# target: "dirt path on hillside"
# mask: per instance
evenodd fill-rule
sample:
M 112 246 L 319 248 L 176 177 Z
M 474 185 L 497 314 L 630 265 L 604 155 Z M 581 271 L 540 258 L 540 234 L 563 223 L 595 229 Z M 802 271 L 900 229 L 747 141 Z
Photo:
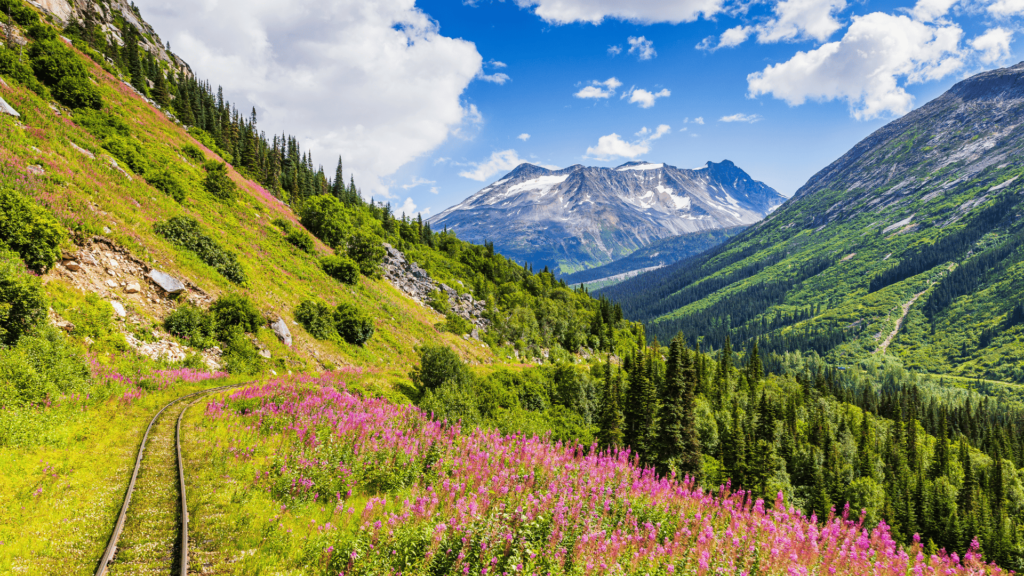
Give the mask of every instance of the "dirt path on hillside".
M 884 353 L 898 333 L 905 318 L 913 304 L 923 295 L 927 292 L 927 289 L 914 295 L 911 300 L 910 300 L 902 306 L 902 313 L 897 321 L 893 330 L 883 342 L 876 351 L 876 353 Z

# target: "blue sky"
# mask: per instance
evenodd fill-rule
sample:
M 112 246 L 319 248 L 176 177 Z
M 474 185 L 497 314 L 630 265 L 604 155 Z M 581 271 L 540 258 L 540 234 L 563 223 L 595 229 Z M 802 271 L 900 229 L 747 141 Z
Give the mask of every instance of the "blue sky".
M 795 0 L 756 2 L 713 0 L 513 0 L 499 1 L 383 0 L 373 3 L 345 0 L 293 3 L 286 18 L 272 0 L 140 0 L 144 15 L 201 76 L 223 85 L 227 96 L 246 108 L 255 104 L 265 130 L 294 133 L 312 146 L 316 160 L 331 172 L 340 153 L 367 195 L 389 199 L 397 208 L 435 214 L 499 178 L 521 160 L 559 168 L 575 164 L 612 166 L 640 158 L 688 168 L 728 159 L 786 196 L 876 128 L 937 96 L 965 75 L 1021 61 L 1016 32 L 1024 0 L 922 0 L 914 2 Z M 234 15 L 231 26 L 218 19 L 219 12 Z

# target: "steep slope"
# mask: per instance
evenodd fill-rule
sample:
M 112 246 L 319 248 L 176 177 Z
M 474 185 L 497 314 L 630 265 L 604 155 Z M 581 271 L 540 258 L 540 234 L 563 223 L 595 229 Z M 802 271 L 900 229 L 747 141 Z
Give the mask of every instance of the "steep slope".
M 762 336 L 762 347 L 773 349 L 816 349 L 840 360 L 874 354 L 895 330 L 886 352 L 900 356 L 910 367 L 931 372 L 1024 381 L 1024 328 L 1019 305 L 1024 294 L 1022 239 L 1024 116 L 1024 63 L 1013 67 L 980 74 L 959 83 L 938 98 L 875 132 L 813 178 L 776 212 L 720 248 L 617 285 L 602 292 L 622 304 L 627 317 L 648 322 L 652 333 L 663 340 L 679 330 L 719 348 L 728 333 L 736 344 Z
M 709 162 L 704 168 L 690 170 L 641 161 L 631 162 L 613 169 L 577 165 L 561 170 L 551 170 L 529 164 L 521 165 L 500 180 L 429 220 L 435 230 L 444 227 L 455 231 L 463 239 L 475 243 L 493 242 L 497 250 L 512 258 L 552 268 L 558 273 L 566 274 L 608 263 L 623 257 L 657 240 L 686 233 L 747 225 L 758 221 L 784 201 L 784 197 L 766 185 L 753 179 L 729 160 L 718 163 Z
M 582 283 L 592 290 L 613 285 L 641 273 L 666 266 L 716 247 L 744 230 L 743 226 L 701 232 L 694 232 L 657 240 L 625 257 L 608 264 L 563 276 L 562 279 L 571 285 Z

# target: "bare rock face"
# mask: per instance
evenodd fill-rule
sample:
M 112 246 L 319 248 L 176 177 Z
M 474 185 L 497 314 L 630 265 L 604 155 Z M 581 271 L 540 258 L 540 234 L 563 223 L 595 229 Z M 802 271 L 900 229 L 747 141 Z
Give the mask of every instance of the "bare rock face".
M 271 324 L 271 328 L 280 341 L 287 346 L 292 346 L 292 336 L 286 322 L 279 317 L 278 320 Z
M 159 270 L 153 269 L 146 275 L 150 280 L 165 292 L 169 294 L 178 294 L 185 291 L 186 288 L 184 284 L 175 278 Z
M 6 114 L 20 119 L 20 114 L 9 104 L 4 100 L 0 97 L 0 113 Z
M 447 295 L 452 312 L 472 323 L 473 327 L 470 336 L 475 339 L 479 339 L 481 333 L 489 327 L 491 321 L 481 317 L 486 307 L 486 302 L 476 300 L 469 294 L 459 295 L 457 291 L 442 283 L 435 282 L 426 271 L 414 262 L 407 261 L 403 253 L 386 243 L 383 245 L 386 251 L 385 259 L 383 263 L 384 277 L 397 288 L 417 302 L 424 306 L 431 292 L 438 290 Z
M 117 301 L 111 301 L 111 304 L 118 318 L 124 318 L 127 316 L 127 312 L 123 304 Z

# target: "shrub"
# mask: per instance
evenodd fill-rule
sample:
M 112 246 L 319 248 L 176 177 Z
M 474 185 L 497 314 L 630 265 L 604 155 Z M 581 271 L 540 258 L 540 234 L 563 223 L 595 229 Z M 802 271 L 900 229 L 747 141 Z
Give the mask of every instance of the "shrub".
M 6 16 L 8 13 L 16 23 L 22 26 L 30 26 L 39 22 L 39 18 L 36 12 L 30 8 L 23 2 L 19 0 L 0 0 L 0 15 Z
M 141 143 L 132 138 L 119 135 L 110 135 L 104 139 L 102 144 L 103 148 L 110 152 L 113 157 L 120 161 L 136 174 L 144 176 L 148 168 L 148 162 L 142 149 Z
M 446 320 L 443 324 L 443 330 L 459 336 L 460 336 L 470 333 L 473 329 L 473 324 L 469 321 L 454 313 L 450 312 L 446 316 Z
M 219 298 L 211 305 L 210 310 L 214 320 L 217 335 L 220 340 L 225 342 L 229 339 L 231 331 L 237 329 L 243 332 L 255 333 L 263 323 L 263 316 L 249 298 L 241 294 L 227 294 Z
M 420 365 L 414 368 L 410 375 L 413 382 L 427 389 L 436 389 L 446 382 L 466 383 L 471 381 L 472 375 L 457 353 L 451 349 L 441 345 L 425 345 L 418 348 Z
M 249 339 L 236 327 L 229 334 L 225 342 L 225 348 L 222 358 L 225 369 L 232 374 L 255 375 L 262 371 L 262 360 L 257 349 Z
M 165 319 L 163 323 L 164 328 L 171 334 L 184 340 L 191 346 L 198 348 L 206 348 L 212 345 L 213 337 L 215 333 L 215 324 L 213 315 L 190 304 L 181 305 Z
M 292 226 L 291 222 L 285 219 L 281 218 L 276 218 L 270 223 L 279 228 L 283 232 L 287 234 L 292 231 Z
M 356 233 L 348 240 L 348 255 L 357 262 L 363 275 L 372 278 L 379 279 L 382 275 L 381 265 L 386 254 L 380 238 L 371 234 Z
M 348 343 L 361 346 L 372 337 L 375 329 L 372 318 L 360 311 L 353 305 L 341 303 L 334 312 L 334 320 L 336 329 L 339 335 Z
M 177 202 L 182 203 L 186 197 L 186 191 L 183 185 L 172 173 L 167 170 L 163 170 L 147 178 L 149 184 L 171 197 Z
M 0 75 L 17 81 L 39 95 L 44 98 L 48 98 L 48 92 L 44 85 L 38 81 L 29 63 L 19 57 L 18 53 L 13 50 L 3 49 L 0 52 Z
M 39 280 L 25 273 L 22 263 L 13 253 L 0 253 L 0 344 L 14 346 L 22 336 L 32 333 L 45 320 L 47 312 L 47 304 L 42 292 Z
M 197 162 L 205 162 L 205 156 L 202 150 L 198 147 L 192 144 L 185 144 L 181 149 L 182 154 L 187 158 Z
M 85 391 L 90 379 L 89 367 L 76 349 L 72 347 L 60 331 L 52 327 L 44 327 L 36 335 L 23 337 L 14 348 L 0 349 L 0 403 L 11 404 L 37 403 L 64 394 Z
M 71 108 L 88 108 L 98 110 L 102 107 L 103 101 L 99 90 L 88 78 L 80 77 L 64 77 L 57 83 L 52 92 L 55 99 L 59 102 Z
M 89 78 L 86 68 L 75 52 L 55 38 L 38 40 L 32 44 L 28 51 L 36 77 L 45 84 L 52 86 L 58 84 L 63 78 Z
M 130 127 L 119 117 L 96 110 L 86 109 L 76 110 L 74 114 L 74 122 L 101 140 L 105 139 L 111 136 L 121 136 L 126 138 L 130 136 Z
M 208 161 L 203 165 L 208 174 L 204 180 L 204 186 L 212 195 L 221 200 L 227 201 L 235 199 L 238 190 L 236 185 L 229 177 L 226 164 L 213 161 Z
M 98 340 L 110 334 L 114 329 L 114 319 L 113 312 L 110 302 L 101 298 L 96 293 L 88 293 L 83 301 L 76 298 L 74 302 L 60 311 L 64 318 L 72 323 L 75 327 L 73 333 L 80 337 L 87 337 Z
M 220 156 L 223 160 L 229 164 L 233 164 L 233 155 L 221 149 L 217 144 L 212 135 L 200 128 L 193 126 L 188 129 L 188 133 L 205 146 Z
M 482 419 L 475 392 L 469 383 L 450 380 L 444 382 L 436 388 L 432 389 L 428 388 L 421 399 L 419 405 L 424 412 L 431 414 L 438 420 L 446 420 L 451 423 L 460 422 L 464 428 L 480 424 Z
M 330 247 L 337 249 L 343 245 L 350 231 L 353 227 L 349 220 L 346 208 L 342 202 L 333 196 L 327 195 L 317 195 L 307 200 L 302 210 L 301 219 L 303 226 Z
M 360 271 L 357 263 L 349 258 L 342 256 L 328 256 L 320 259 L 320 264 L 325 273 L 334 278 L 346 284 L 353 285 L 357 282 Z
M 308 333 L 319 340 L 330 340 L 338 336 L 334 321 L 333 311 L 330 306 L 320 301 L 312 300 L 305 300 L 296 307 L 294 314 L 296 321 L 305 328 Z
M 315 244 L 313 238 L 305 231 L 297 229 L 294 229 L 287 234 L 286 239 L 287 241 L 302 251 L 309 254 L 315 253 Z
M 205 263 L 211 266 L 228 279 L 237 284 L 245 284 L 246 276 L 236 256 L 222 247 L 209 237 L 204 234 L 198 222 L 193 218 L 186 216 L 176 216 L 165 222 L 159 222 L 154 225 L 155 232 L 175 244 L 193 252 Z
M 451 309 L 447 295 L 442 291 L 435 289 L 430 292 L 427 297 L 427 304 L 436 311 L 443 315 L 447 315 Z
M 47 211 L 30 201 L 14 190 L 0 188 L 0 247 L 5 246 L 17 253 L 30 269 L 43 272 L 49 270 L 61 255 L 60 244 L 66 239 L 66 233 L 54 217 Z

